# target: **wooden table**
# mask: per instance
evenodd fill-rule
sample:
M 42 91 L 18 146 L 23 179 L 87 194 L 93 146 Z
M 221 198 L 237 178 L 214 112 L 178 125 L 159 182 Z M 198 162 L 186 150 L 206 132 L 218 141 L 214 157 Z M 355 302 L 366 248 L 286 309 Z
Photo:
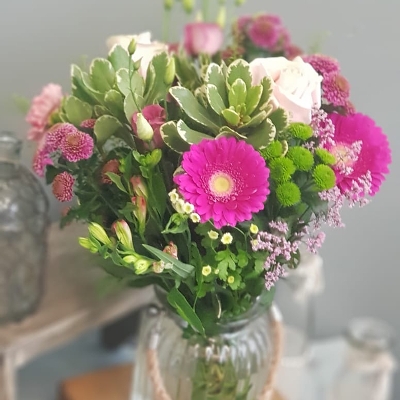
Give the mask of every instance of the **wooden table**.
M 52 227 L 49 238 L 49 259 L 46 277 L 46 292 L 41 305 L 36 313 L 19 323 L 7 325 L 0 327 L 0 400 L 17 400 L 16 376 L 17 370 L 35 357 L 69 341 L 88 330 L 104 325 L 139 308 L 151 301 L 153 291 L 149 288 L 137 290 L 128 289 L 102 297 L 98 295 L 98 282 L 105 274 L 96 265 L 96 257 L 80 247 L 77 242 L 78 236 L 86 236 L 86 228 L 81 225 L 73 225 L 60 231 L 57 225 Z

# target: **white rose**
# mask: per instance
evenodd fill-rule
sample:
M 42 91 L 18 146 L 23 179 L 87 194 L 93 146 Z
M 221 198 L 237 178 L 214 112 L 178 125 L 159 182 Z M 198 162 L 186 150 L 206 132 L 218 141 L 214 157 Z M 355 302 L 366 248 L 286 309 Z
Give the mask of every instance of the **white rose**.
M 302 122 L 308 124 L 311 122 L 311 114 L 312 108 L 321 108 L 321 86 L 322 78 L 314 69 L 310 64 L 304 62 L 300 57 L 296 57 L 292 62 L 283 57 L 272 57 L 270 58 L 260 58 L 256 59 L 250 63 L 250 68 L 253 78 L 253 84 L 259 84 L 265 76 L 269 77 L 273 82 L 273 96 L 279 106 L 286 110 L 289 114 L 291 122 Z
M 139 71 L 142 76 L 145 77 L 147 72 L 148 67 L 153 57 L 163 52 L 168 52 L 168 46 L 162 42 L 151 41 L 151 32 L 146 32 L 138 35 L 120 35 L 109 37 L 106 43 L 110 51 L 115 45 L 120 45 L 124 48 L 127 49 L 133 38 L 136 42 L 136 51 L 132 56 L 132 60 L 136 62 L 141 59 L 141 66 Z

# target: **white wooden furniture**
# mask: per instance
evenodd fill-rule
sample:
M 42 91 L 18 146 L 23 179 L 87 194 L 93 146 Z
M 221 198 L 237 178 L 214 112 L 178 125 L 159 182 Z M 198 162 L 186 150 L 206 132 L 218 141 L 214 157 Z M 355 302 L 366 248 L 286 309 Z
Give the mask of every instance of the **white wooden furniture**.
M 56 225 L 51 228 L 49 240 L 49 258 L 45 284 L 45 294 L 42 302 L 36 313 L 19 323 L 0 326 L 0 400 L 17 400 L 16 375 L 19 368 L 35 357 L 68 341 L 86 331 L 110 322 L 148 303 L 152 297 L 152 292 L 150 288 L 137 290 L 128 289 L 101 297 L 98 291 L 98 284 L 104 273 L 96 265 L 96 257 L 80 247 L 77 241 L 78 236 L 86 236 L 86 228 L 80 225 L 72 225 L 61 231 Z

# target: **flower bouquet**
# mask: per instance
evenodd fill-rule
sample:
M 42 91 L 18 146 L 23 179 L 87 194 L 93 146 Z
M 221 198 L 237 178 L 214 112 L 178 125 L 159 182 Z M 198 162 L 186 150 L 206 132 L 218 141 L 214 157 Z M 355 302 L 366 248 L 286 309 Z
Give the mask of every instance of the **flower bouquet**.
M 156 286 L 160 306 L 152 309 L 142 330 L 136 371 L 134 399 L 263 399 L 270 394 L 279 357 L 281 327 L 272 303 L 277 281 L 299 264 L 301 244 L 314 253 L 324 241 L 323 225 L 342 226 L 340 211 L 344 205 L 364 205 L 379 189 L 388 171 L 391 156 L 386 136 L 370 117 L 357 112 L 349 100 L 349 84 L 341 74 L 337 60 L 318 54 L 305 54 L 291 42 L 289 34 L 277 16 L 262 14 L 251 17 L 242 17 L 233 24 L 231 44 L 223 49 L 223 31 L 220 25 L 205 21 L 186 25 L 184 46 L 152 42 L 148 34 L 109 38 L 111 48 L 106 58 L 95 58 L 87 71 L 74 64 L 71 69 L 71 91 L 67 96 L 58 85 L 50 84 L 33 101 L 27 120 L 31 125 L 28 137 L 39 142 L 33 161 L 33 169 L 50 184 L 55 197 L 63 203 L 77 198 L 62 218 L 63 225 L 75 220 L 87 222 L 89 237 L 79 238 L 80 245 L 101 257 L 103 269 L 129 287 Z M 172 2 L 165 1 L 166 14 L 171 11 Z M 192 2 L 182 1 L 185 8 L 191 12 Z M 205 5 L 203 1 L 203 20 L 207 18 Z

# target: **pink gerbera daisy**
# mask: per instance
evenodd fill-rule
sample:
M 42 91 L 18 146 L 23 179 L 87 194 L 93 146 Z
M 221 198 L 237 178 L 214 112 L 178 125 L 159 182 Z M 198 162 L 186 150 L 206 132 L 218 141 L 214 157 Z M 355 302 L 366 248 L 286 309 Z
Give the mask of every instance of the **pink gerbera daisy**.
M 48 125 L 51 114 L 60 107 L 63 96 L 61 86 L 54 84 L 47 84 L 42 90 L 41 94 L 35 97 L 32 102 L 30 109 L 26 117 L 26 121 L 32 126 L 28 133 L 28 139 L 38 141 L 40 141 L 45 134 L 47 124 Z
M 75 180 L 73 176 L 67 172 L 62 172 L 55 177 L 52 184 L 52 191 L 57 200 L 61 202 L 66 202 L 72 200 L 73 196 L 73 187 Z
M 339 72 L 340 68 L 339 63 L 336 59 L 324 55 L 318 54 L 303 56 L 303 60 L 308 63 L 320 74 L 325 77 L 328 74 L 334 72 Z
M 63 139 L 60 147 L 64 158 L 71 162 L 76 162 L 81 160 L 90 158 L 93 153 L 94 143 L 93 138 L 88 134 L 75 130 L 76 131 L 69 132 Z
M 250 220 L 253 214 L 263 209 L 269 190 L 268 178 L 269 172 L 264 160 L 252 146 L 243 141 L 237 141 L 234 137 L 228 138 L 223 137 L 215 140 L 204 140 L 196 145 L 192 145 L 189 151 L 183 155 L 182 167 L 185 173 L 175 176 L 174 180 L 185 200 L 194 205 L 196 213 L 200 215 L 202 223 L 212 219 L 216 227 L 220 228 L 227 225 L 234 226 L 239 222 Z
M 375 122 L 369 117 L 361 113 L 345 116 L 336 113 L 328 115 L 335 127 L 334 140 L 335 144 L 331 145 L 329 150 L 336 156 L 337 162 L 335 169 L 338 187 L 344 193 L 359 190 L 358 194 L 362 196 L 368 194 L 372 196 L 376 194 L 385 178 L 385 174 L 389 172 L 388 166 L 391 162 L 391 153 L 387 138 L 380 127 L 376 126 Z

